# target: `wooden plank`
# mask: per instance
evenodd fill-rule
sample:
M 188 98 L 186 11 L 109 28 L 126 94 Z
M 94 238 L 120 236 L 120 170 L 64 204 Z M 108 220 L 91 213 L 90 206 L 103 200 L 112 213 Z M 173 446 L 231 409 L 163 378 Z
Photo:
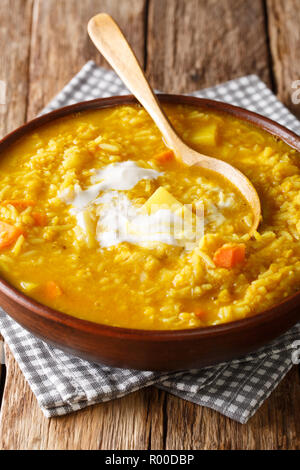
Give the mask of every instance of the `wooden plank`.
M 267 0 L 268 21 L 270 42 L 272 57 L 274 79 L 279 99 L 283 101 L 299 118 L 300 116 L 300 105 L 293 103 L 291 98 L 292 94 L 295 90 L 291 87 L 293 82 L 300 79 L 300 32 L 299 28 L 300 20 L 300 5 L 298 0 Z
M 35 0 L 33 14 L 30 69 L 30 79 L 28 119 L 34 117 L 61 89 L 80 69 L 89 60 L 94 60 L 100 65 L 106 63 L 92 43 L 87 34 L 87 22 L 94 15 L 100 12 L 109 12 L 119 22 L 140 60 L 144 62 L 144 33 L 145 23 L 144 19 L 146 0 L 132 0 L 128 2 L 116 0 L 87 0 L 83 1 L 73 0 Z
M 31 25 L 32 0 L 25 1 L 21 0 L 2 0 L 0 4 L 0 17 L 1 23 L 0 46 L 1 53 L 0 58 L 0 80 L 6 82 L 6 104 L 1 104 L 0 115 L 0 138 L 20 125 L 24 122 L 26 117 L 28 86 L 28 75 Z
M 53 449 L 57 450 L 102 449 L 147 449 L 150 444 L 155 448 L 162 448 L 162 439 L 163 419 L 161 398 L 165 394 L 153 389 L 147 389 L 133 393 L 123 398 L 91 407 L 64 417 L 48 419 L 44 417 L 31 390 L 25 380 L 8 348 L 6 346 L 7 368 L 6 386 L 4 395 L 0 426 L 0 449 Z
M 256 73 L 269 85 L 270 79 L 268 64 L 269 60 L 265 29 L 265 18 L 262 0 L 191 0 L 187 1 L 175 0 L 150 0 L 149 9 L 148 34 L 147 72 L 152 84 L 157 88 L 169 92 L 187 92 L 216 84 L 242 75 Z
M 300 427 L 299 423 L 300 407 L 299 401 L 300 383 L 298 369 L 294 367 L 256 414 L 246 425 L 239 424 L 211 410 L 194 405 L 188 402 L 169 395 L 167 401 L 168 429 L 166 439 L 166 449 L 193 450 L 205 449 L 234 450 L 257 450 L 300 449 Z
M 0 424 L 0 449 L 69 449 L 89 449 L 93 450 L 122 449 L 136 450 L 140 449 L 175 450 L 222 449 L 226 450 L 243 449 L 255 450 L 300 449 L 300 427 L 298 418 L 300 411 L 299 401 L 300 385 L 299 375 L 296 367 L 291 371 L 247 425 L 240 425 L 214 411 L 201 407 L 151 388 L 137 392 L 120 399 L 94 406 L 65 417 L 47 419 L 43 416 L 31 391 L 7 347 L 7 378 Z

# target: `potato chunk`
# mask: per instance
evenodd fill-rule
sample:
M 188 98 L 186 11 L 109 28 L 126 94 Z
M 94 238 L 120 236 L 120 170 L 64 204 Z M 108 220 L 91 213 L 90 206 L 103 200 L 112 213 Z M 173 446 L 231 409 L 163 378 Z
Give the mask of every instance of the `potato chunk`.
M 217 144 L 217 137 L 218 129 L 217 124 L 213 123 L 207 125 L 202 127 L 192 134 L 191 138 L 191 142 L 195 144 L 210 146 L 213 146 Z

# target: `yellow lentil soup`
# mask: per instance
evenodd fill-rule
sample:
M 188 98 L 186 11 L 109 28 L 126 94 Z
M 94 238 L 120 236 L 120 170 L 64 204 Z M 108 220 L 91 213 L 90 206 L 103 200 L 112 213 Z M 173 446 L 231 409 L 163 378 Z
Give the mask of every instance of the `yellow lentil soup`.
M 227 115 L 184 105 L 169 105 L 164 108 L 178 132 L 189 145 L 199 151 L 227 161 L 238 168 L 252 181 L 261 198 L 263 220 L 254 237 L 247 235 L 252 221 L 251 210 L 236 187 L 216 175 L 198 168 L 184 167 L 165 146 L 159 132 L 145 111 L 139 105 L 127 105 L 71 115 L 48 124 L 21 139 L 2 154 L 0 162 L 0 268 L 2 276 L 19 289 L 39 302 L 76 317 L 109 325 L 142 329 L 177 329 L 209 326 L 244 318 L 261 312 L 298 290 L 300 286 L 300 224 L 299 219 L 300 197 L 300 155 L 283 142 L 249 124 Z M 173 229 L 172 234 L 165 229 L 166 216 Z M 164 223 L 159 229 L 151 230 L 159 218 Z M 187 215 L 189 219 L 187 226 L 181 224 Z M 179 221 L 180 230 L 175 233 L 174 227 Z

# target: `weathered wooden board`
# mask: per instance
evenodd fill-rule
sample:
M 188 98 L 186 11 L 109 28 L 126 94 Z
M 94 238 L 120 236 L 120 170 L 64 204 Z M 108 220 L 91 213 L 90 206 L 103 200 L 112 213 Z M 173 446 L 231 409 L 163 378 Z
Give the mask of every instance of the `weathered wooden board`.
M 270 43 L 271 47 L 273 72 L 276 89 L 279 98 L 300 118 L 300 103 L 293 103 L 292 95 L 295 90 L 292 86 L 293 82 L 300 80 L 300 7 L 299 0 L 267 0 L 268 10 L 268 20 Z M 299 83 L 295 85 L 300 89 Z M 297 97 L 299 100 L 299 92 Z
M 252 419 L 245 425 L 239 424 L 215 412 L 168 395 L 166 408 L 168 420 L 166 443 L 166 449 L 224 449 L 228 450 L 249 449 L 294 449 L 300 447 L 300 426 L 299 422 L 300 410 L 299 399 L 300 383 L 298 370 L 295 366 Z M 174 432 L 177 425 L 179 429 L 178 432 Z
M 186 92 L 206 87 L 247 74 L 257 73 L 266 83 L 270 84 L 269 60 L 266 37 L 263 2 L 259 0 L 191 0 L 187 1 L 175 0 L 150 0 L 148 26 L 147 72 L 153 85 L 157 88 L 169 92 Z
M 29 91 L 29 101 L 27 119 L 34 117 L 43 108 L 80 69 L 89 60 L 94 60 L 99 64 L 104 65 L 104 60 L 94 46 L 88 36 L 87 31 L 87 22 L 94 15 L 102 11 L 110 13 L 120 24 L 140 60 L 144 62 L 144 23 L 145 0 L 120 1 L 116 0 L 87 0 L 83 1 L 73 0 L 35 0 L 33 8 L 29 79 L 30 84 Z
M 241 425 L 230 420 L 211 410 L 201 407 L 151 388 L 132 394 L 120 399 L 88 408 L 68 416 L 49 420 L 44 417 L 37 404 L 36 400 L 7 347 L 7 367 L 6 390 L 3 398 L 2 417 L 0 428 L 0 449 L 131 449 L 183 450 L 200 449 L 300 449 L 299 437 L 300 433 L 299 417 L 300 411 L 299 397 L 300 387 L 299 375 L 296 367 L 292 370 L 268 400 L 247 425 Z
M 92 407 L 65 417 L 46 419 L 41 412 L 34 396 L 21 373 L 15 360 L 7 348 L 7 371 L 6 386 L 1 413 L 2 417 L 0 427 L 0 449 L 147 449 L 151 443 L 151 448 L 162 448 L 163 411 L 161 400 L 164 394 L 157 391 L 147 390 L 131 394 L 127 397 Z
M 13 0 L 1 0 L 0 5 L 0 48 L 1 52 L 0 57 L 0 80 L 6 82 L 6 105 L 1 105 L 0 112 L 0 138 L 18 126 L 24 123 L 26 116 L 28 93 L 28 84 L 30 45 L 31 27 L 32 9 L 33 1 Z

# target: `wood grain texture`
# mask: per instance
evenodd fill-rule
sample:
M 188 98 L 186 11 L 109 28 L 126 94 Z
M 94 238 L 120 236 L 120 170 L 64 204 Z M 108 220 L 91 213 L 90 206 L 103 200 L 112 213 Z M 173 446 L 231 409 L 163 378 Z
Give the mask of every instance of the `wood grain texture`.
M 93 450 L 122 449 L 137 450 L 141 449 L 172 450 L 225 449 L 229 450 L 242 449 L 300 449 L 299 401 L 300 383 L 298 371 L 296 367 L 291 371 L 247 425 L 241 425 L 211 410 L 193 404 L 152 388 L 139 391 L 120 399 L 94 406 L 68 416 L 48 420 L 42 415 L 35 398 L 19 369 L 11 353 L 6 347 L 7 363 L 7 377 L 0 424 L 0 449 L 58 449 L 88 449 Z
M 0 16 L 1 20 L 0 29 L 0 80 L 6 81 L 6 105 L 1 105 L 0 112 L 0 138 L 20 125 L 24 122 L 26 118 L 28 87 L 29 60 L 32 10 L 32 0 L 25 1 L 21 0 L 1 0 L 0 7 Z
M 272 57 L 273 71 L 278 98 L 283 101 L 294 113 L 300 117 L 300 105 L 292 103 L 291 95 L 296 90 L 292 88 L 292 83 L 297 80 L 300 80 L 300 5 L 299 0 L 267 0 L 268 21 L 270 42 Z
M 174 449 L 187 450 L 191 449 L 248 450 L 300 449 L 300 426 L 299 422 L 300 410 L 299 398 L 300 388 L 300 383 L 298 370 L 295 366 L 280 384 L 270 397 L 246 425 L 239 424 L 215 412 L 169 395 L 167 397 L 167 404 L 168 426 L 166 438 L 166 449 Z M 178 416 L 180 416 L 180 432 L 174 432 L 178 423 Z
M 187 92 L 209 86 L 246 74 L 257 73 L 266 83 L 270 83 L 270 78 L 268 64 L 269 60 L 266 42 L 265 19 L 262 0 L 191 0 L 187 1 L 175 0 L 150 0 L 149 8 L 148 35 L 147 72 L 153 86 L 167 92 Z
M 6 346 L 7 368 L 6 385 L 1 413 L 0 432 L 0 449 L 76 449 L 147 449 L 150 443 L 155 448 L 162 448 L 162 438 L 163 420 L 161 398 L 164 393 L 149 389 L 131 394 L 123 398 L 98 405 L 70 415 L 65 417 L 46 419 L 39 408 L 35 398 L 25 380 L 8 348 Z
M 104 61 L 87 35 L 87 22 L 91 17 L 100 12 L 107 12 L 114 16 L 126 34 L 139 59 L 144 63 L 144 18 L 145 0 L 120 1 L 116 0 L 87 0 L 83 1 L 73 0 L 34 0 L 30 60 L 30 74 L 29 103 L 27 117 L 29 119 L 35 116 L 61 89 L 80 69 L 89 60 L 93 60 L 100 65 L 104 65 Z

